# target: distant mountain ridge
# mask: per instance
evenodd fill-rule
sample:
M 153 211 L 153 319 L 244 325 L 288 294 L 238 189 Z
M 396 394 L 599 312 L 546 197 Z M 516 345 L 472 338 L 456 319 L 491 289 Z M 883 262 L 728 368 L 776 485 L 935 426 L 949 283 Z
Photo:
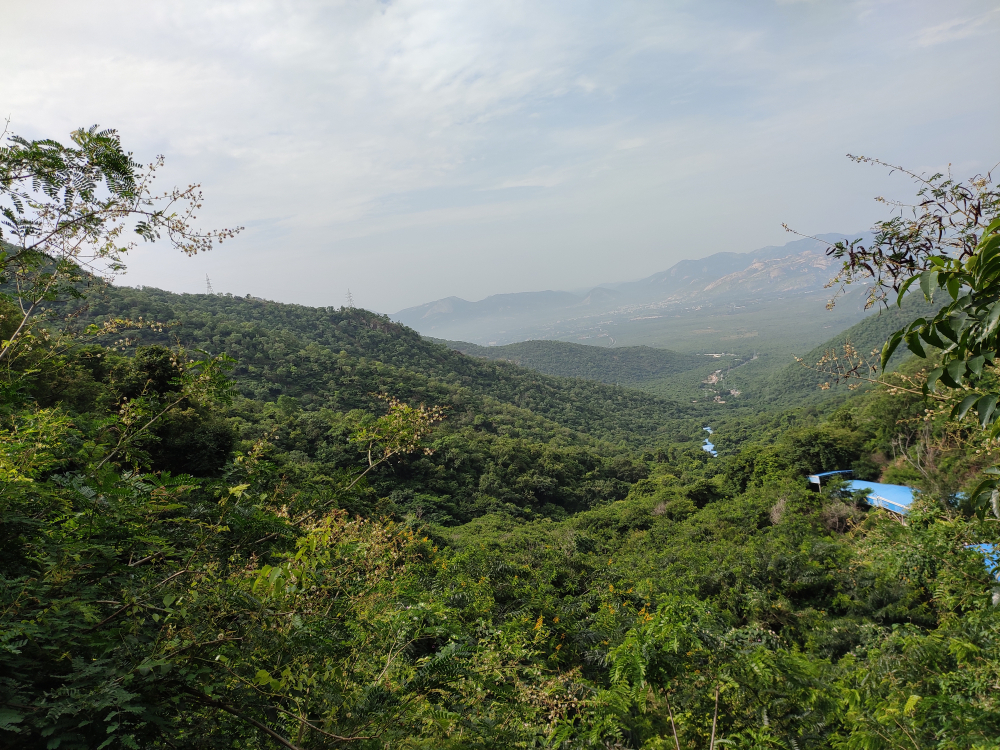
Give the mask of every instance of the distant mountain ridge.
M 700 295 L 735 295 L 739 298 L 764 292 L 812 290 L 823 289 L 839 262 L 826 255 L 827 242 L 850 239 L 864 235 L 823 234 L 816 239 L 807 238 L 794 241 L 782 246 L 769 246 L 745 253 L 720 252 L 698 260 L 683 260 L 666 270 L 637 281 L 596 286 L 584 295 L 552 290 L 491 295 L 483 300 L 471 302 L 457 297 L 450 297 L 399 311 L 392 318 L 426 333 L 446 322 L 495 316 L 514 317 L 526 314 L 557 310 L 569 312 L 583 308 L 608 310 L 623 306 L 679 303 Z
M 836 315 L 823 317 L 825 307 L 817 297 L 831 294 L 825 287 L 838 270 L 839 262 L 825 253 L 831 242 L 869 236 L 863 233 L 848 235 L 830 233 L 746 252 L 720 252 L 701 259 L 680 261 L 664 271 L 636 281 L 598 285 L 583 293 L 550 290 L 492 295 L 478 302 L 450 297 L 399 311 L 390 317 L 428 336 L 492 346 L 536 339 L 551 339 L 596 344 L 603 338 L 606 345 L 641 345 L 686 350 L 719 351 L 723 341 L 758 336 L 752 329 L 773 329 L 772 321 L 789 318 L 809 330 L 809 346 L 834 332 L 826 331 L 821 338 L 813 338 L 813 330 L 848 327 L 864 317 L 863 305 L 846 294 Z M 706 326 L 713 334 L 707 337 L 696 334 L 706 316 L 715 318 Z M 801 295 L 817 295 L 793 304 L 786 300 Z
M 460 317 L 464 319 L 472 319 L 494 315 L 517 314 L 534 312 L 570 306 L 580 302 L 579 297 L 569 292 L 549 291 L 513 293 L 493 295 L 477 302 L 470 302 L 458 297 L 450 297 L 403 311 L 392 316 L 400 322 L 404 322 L 404 317 L 410 317 L 410 311 L 421 311 L 420 318 L 426 320 L 450 317 Z

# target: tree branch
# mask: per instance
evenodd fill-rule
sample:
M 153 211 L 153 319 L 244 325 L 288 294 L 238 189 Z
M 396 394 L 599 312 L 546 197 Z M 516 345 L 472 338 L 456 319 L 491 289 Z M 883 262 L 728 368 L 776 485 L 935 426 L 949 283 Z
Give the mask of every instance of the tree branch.
M 320 729 L 308 721 L 290 712 L 279 707 L 274 707 L 277 711 L 286 715 L 315 731 L 338 742 L 346 742 L 363 740 L 368 739 L 374 739 L 378 735 L 352 736 L 341 736 L 326 732 Z
M 188 689 L 187 692 L 200 702 L 228 713 L 248 723 L 262 731 L 277 742 L 290 750 L 303 750 L 300 747 L 292 743 L 273 730 L 257 720 L 242 714 L 234 708 L 218 700 L 213 699 L 196 691 Z
M 681 750 L 677 730 L 668 695 L 666 691 L 664 691 L 664 697 L 670 719 L 672 731 L 675 743 L 676 750 Z
M 124 445 L 146 430 L 148 428 L 168 411 L 189 396 L 182 393 L 182 395 L 162 409 L 159 413 L 155 415 L 144 425 L 138 430 L 129 435 L 124 435 L 115 447 L 96 467 L 94 471 L 100 470 L 107 461 L 119 452 Z
M 720 686 L 717 684 L 715 692 L 715 704 L 709 750 L 715 750 L 715 743 L 717 723 L 718 713 L 718 709 Z

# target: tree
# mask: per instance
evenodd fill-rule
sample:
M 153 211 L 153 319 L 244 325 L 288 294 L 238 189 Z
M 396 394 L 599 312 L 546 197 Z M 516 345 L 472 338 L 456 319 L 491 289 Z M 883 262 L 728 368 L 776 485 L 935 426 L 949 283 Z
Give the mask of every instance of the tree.
M 105 466 L 113 453 L 79 471 L 44 477 L 56 459 L 44 450 L 72 429 L 67 423 L 43 423 L 37 418 L 0 446 L 0 456 L 22 459 L 0 463 L 0 732 L 9 747 L 172 747 L 207 741 L 228 746 L 332 747 L 348 741 L 400 740 L 445 715 L 463 697 L 451 695 L 449 684 L 465 678 L 468 668 L 447 596 L 426 583 L 435 575 L 435 548 L 406 525 L 350 518 L 341 509 L 289 519 L 286 498 L 253 492 L 253 456 L 244 456 L 224 482 L 161 474 L 119 473 Z M 373 457 L 365 472 L 393 457 L 424 450 L 421 440 L 440 410 L 411 407 L 390 398 L 388 415 L 359 426 L 353 440 L 371 448 Z M 173 403 L 194 386 L 185 379 L 222 378 L 201 363 L 160 381 L 161 401 L 148 394 L 141 424 L 162 418 L 161 402 Z M 112 451 L 123 451 L 139 431 L 123 429 Z M 146 369 L 164 370 L 154 356 L 145 356 Z
M 0 283 L 10 290 L 5 297 L 16 304 L 0 345 L 0 363 L 9 366 L 11 361 L 32 348 L 32 322 L 45 305 L 66 296 L 79 297 L 81 284 L 87 280 L 111 278 L 125 270 L 124 257 L 140 240 L 149 242 L 163 238 L 190 256 L 236 235 L 240 228 L 201 231 L 193 225 L 203 201 L 198 183 L 156 194 L 153 190 L 155 174 L 165 161 L 161 155 L 144 167 L 123 149 L 117 131 L 94 126 L 72 132 L 70 147 L 53 140 L 28 140 L 3 130 L 0 139 Z
M 996 368 L 1000 345 L 1000 192 L 989 173 L 963 181 L 941 173 L 925 176 L 872 158 L 851 156 L 856 162 L 874 164 L 905 173 L 918 185 L 917 202 L 911 205 L 879 199 L 898 210 L 899 214 L 876 224 L 873 240 L 866 245 L 860 240 L 832 244 L 827 253 L 844 262 L 842 272 L 836 280 L 847 284 L 859 281 L 870 283 L 869 305 L 888 304 L 892 292 L 898 305 L 915 282 L 929 302 L 942 290 L 951 299 L 932 318 L 919 317 L 892 334 L 880 354 L 882 370 L 901 343 L 913 354 L 936 364 L 924 377 L 921 387 L 925 395 L 936 394 L 939 382 L 959 393 L 949 415 L 960 421 L 975 407 L 981 429 L 989 429 L 988 440 L 994 444 L 1000 434 L 998 394 L 982 387 L 985 372 Z M 983 481 L 971 495 L 977 513 L 984 513 L 1000 484 L 1000 468 L 986 469 L 992 477 Z

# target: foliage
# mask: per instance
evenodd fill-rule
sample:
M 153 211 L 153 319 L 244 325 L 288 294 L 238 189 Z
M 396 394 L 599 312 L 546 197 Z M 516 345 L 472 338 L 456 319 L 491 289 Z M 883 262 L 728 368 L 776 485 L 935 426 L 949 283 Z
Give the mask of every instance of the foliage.
M 868 157 L 848 155 L 853 161 L 884 167 L 908 175 L 918 186 L 915 205 L 880 198 L 875 199 L 900 211 L 899 215 L 876 223 L 874 236 L 867 248 L 861 240 L 833 243 L 828 253 L 844 262 L 842 274 L 833 283 L 871 282 L 870 300 L 872 304 L 886 301 L 889 288 L 893 290 L 900 299 L 913 278 L 926 271 L 932 271 L 950 260 L 960 267 L 982 251 L 980 245 L 983 231 L 1000 212 L 1000 191 L 993 187 L 990 174 L 974 177 L 966 182 L 954 179 L 950 174 L 937 173 L 927 176 Z M 929 296 L 930 286 L 923 291 Z M 911 217 L 903 218 L 908 211 Z
M 368 311 L 303 308 L 249 299 L 110 288 L 80 305 L 75 288 L 50 304 L 49 328 L 34 326 L 32 350 L 10 359 L 0 421 L 0 739 L 10 748 L 645 748 L 978 748 L 997 748 L 1000 623 L 995 562 L 982 552 L 998 542 L 997 520 L 968 513 L 962 502 L 991 448 L 951 418 L 951 404 L 971 393 L 958 388 L 926 401 L 924 362 L 902 362 L 893 378 L 838 399 L 787 409 L 762 401 L 715 425 L 718 459 L 701 450 L 698 414 L 635 391 L 464 357 Z M 903 477 L 922 490 L 905 524 L 828 484 L 819 493 L 806 489 L 805 473 L 851 467 L 866 479 Z M 971 385 L 992 393 L 997 375 L 985 364 Z M 85 345 L 71 333 L 92 326 Z
M 936 366 L 924 375 L 922 392 L 935 394 L 939 382 L 953 390 L 971 390 L 951 409 L 951 416 L 960 421 L 975 407 L 980 427 L 990 429 L 989 437 L 994 441 L 1000 433 L 996 410 L 998 394 L 979 387 L 994 382 L 988 376 L 1000 346 L 1000 191 L 993 187 L 990 175 L 973 178 L 966 183 L 938 173 L 927 177 L 906 171 L 919 185 L 917 206 L 912 206 L 912 218 L 897 217 L 881 222 L 871 246 L 839 243 L 832 248 L 833 255 L 844 259 L 844 274 L 847 281 L 863 275 L 872 279 L 872 300 L 883 300 L 889 287 L 897 293 L 897 305 L 916 281 L 928 302 L 942 288 L 952 300 L 931 317 L 919 317 L 893 333 L 883 348 L 881 358 L 882 369 L 902 342 L 916 357 L 935 360 Z M 973 503 L 980 514 L 985 512 L 998 481 L 987 478 L 973 494 Z M 883 164 L 872 159 L 859 160 Z
M 688 410 L 674 402 L 623 388 L 577 379 L 560 378 L 526 370 L 507 362 L 473 359 L 433 342 L 383 316 L 355 308 L 314 308 L 225 295 L 179 295 L 152 289 L 109 288 L 103 295 L 91 297 L 77 313 L 79 319 L 99 323 L 109 319 L 156 320 L 164 324 L 164 331 L 145 329 L 135 332 L 134 343 L 168 345 L 178 339 L 190 348 L 213 352 L 223 351 L 238 361 L 232 375 L 240 394 L 258 401 L 275 401 L 281 394 L 296 399 L 303 409 L 374 410 L 378 400 L 372 394 L 389 392 L 406 402 L 447 405 L 451 419 L 485 420 L 493 424 L 483 428 L 513 436 L 592 442 L 586 438 L 633 446 L 649 445 L 697 432 L 701 425 L 689 420 Z
M 207 250 L 215 243 L 234 236 L 239 229 L 200 231 L 192 226 L 203 200 L 197 184 L 155 195 L 152 185 L 156 171 L 163 165 L 162 156 L 145 168 L 123 149 L 116 131 L 95 126 L 71 133 L 72 147 L 51 140 L 30 140 L 4 132 L 0 138 L 8 142 L 0 148 L 0 283 L 11 291 L 4 297 L 17 303 L 9 328 L 0 345 L 0 362 L 9 367 L 11 360 L 33 349 L 32 320 L 46 303 L 55 302 L 66 295 L 78 297 L 82 273 L 114 275 L 124 270 L 124 257 L 136 244 L 126 239 L 127 229 L 146 242 L 164 237 L 175 247 L 190 255 Z

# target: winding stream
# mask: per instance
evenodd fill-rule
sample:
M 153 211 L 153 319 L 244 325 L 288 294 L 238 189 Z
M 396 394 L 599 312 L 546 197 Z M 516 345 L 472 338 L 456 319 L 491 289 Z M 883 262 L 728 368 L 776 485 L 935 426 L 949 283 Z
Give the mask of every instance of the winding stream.
M 702 447 L 702 449 L 710 454 L 714 457 L 718 455 L 714 445 L 709 438 L 705 438 Z M 707 426 L 703 428 L 711 436 L 713 432 L 712 428 Z

